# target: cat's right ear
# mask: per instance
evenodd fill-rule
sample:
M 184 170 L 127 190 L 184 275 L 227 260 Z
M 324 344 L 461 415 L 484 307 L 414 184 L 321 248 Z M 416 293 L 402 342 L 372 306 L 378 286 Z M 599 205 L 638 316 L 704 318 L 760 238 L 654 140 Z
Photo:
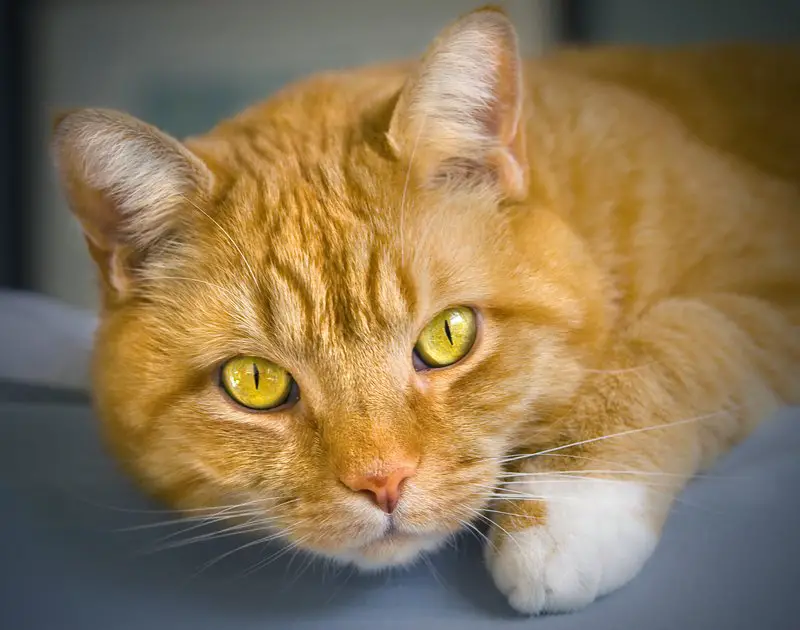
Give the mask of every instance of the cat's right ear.
M 82 226 L 90 251 L 107 285 L 116 292 L 124 292 L 130 281 L 131 271 L 147 250 L 177 227 L 183 207 L 196 201 L 211 189 L 213 177 L 207 166 L 176 139 L 137 119 L 117 111 L 101 109 L 83 109 L 62 113 L 54 122 L 52 146 L 55 165 L 70 208 Z
M 527 195 L 528 175 L 524 136 L 522 67 L 514 26 L 502 11 L 495 8 L 484 8 L 469 13 L 444 30 L 436 39 L 407 81 L 395 107 L 387 136 L 388 141 L 397 156 L 409 163 L 426 186 L 433 186 L 449 182 L 457 185 L 490 186 L 501 198 L 520 199 Z

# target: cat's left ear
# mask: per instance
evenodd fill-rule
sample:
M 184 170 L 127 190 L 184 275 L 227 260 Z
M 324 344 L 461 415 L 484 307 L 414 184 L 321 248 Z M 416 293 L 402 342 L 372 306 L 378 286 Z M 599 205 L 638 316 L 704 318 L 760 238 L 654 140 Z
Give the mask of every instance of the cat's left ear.
M 409 162 L 428 186 L 455 181 L 459 184 L 491 185 L 502 198 L 524 199 L 528 186 L 528 169 L 524 139 L 522 67 L 515 29 L 504 13 L 496 9 L 481 9 L 468 14 L 443 31 L 434 42 L 404 87 L 393 113 L 387 138 L 397 156 Z

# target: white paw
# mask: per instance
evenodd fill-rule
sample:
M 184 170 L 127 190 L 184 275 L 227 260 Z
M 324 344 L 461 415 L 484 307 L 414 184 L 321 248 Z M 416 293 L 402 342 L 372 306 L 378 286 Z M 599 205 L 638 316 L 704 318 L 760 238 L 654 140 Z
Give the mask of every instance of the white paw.
M 514 486 L 514 490 L 548 498 L 545 523 L 507 535 L 498 529 L 493 530 L 493 544 L 486 547 L 487 564 L 497 586 L 506 596 L 514 609 L 525 614 L 557 613 L 577 610 L 625 584 L 637 574 L 654 549 L 658 538 L 656 530 L 647 515 L 648 493 L 644 486 L 632 482 L 603 480 L 576 480 L 555 476 L 547 478 L 537 476 L 534 483 Z

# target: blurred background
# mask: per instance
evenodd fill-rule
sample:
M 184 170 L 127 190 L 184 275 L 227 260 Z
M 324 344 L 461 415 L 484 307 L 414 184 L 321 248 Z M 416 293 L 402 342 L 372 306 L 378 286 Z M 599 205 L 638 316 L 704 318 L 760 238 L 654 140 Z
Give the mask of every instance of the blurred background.
M 297 78 L 317 70 L 344 67 L 420 55 L 436 32 L 457 16 L 487 1 L 455 0 L 145 0 L 80 0 L 20 1 L 2 0 L 2 33 L 0 47 L 0 288 L 25 289 L 54 297 L 76 307 L 94 308 L 96 300 L 94 273 L 80 233 L 56 187 L 47 149 L 50 121 L 55 110 L 79 106 L 101 106 L 125 110 L 178 136 L 198 133 Z M 785 0 L 505 0 L 504 4 L 518 27 L 524 53 L 538 56 L 559 43 L 671 43 L 732 40 L 800 41 L 800 1 Z

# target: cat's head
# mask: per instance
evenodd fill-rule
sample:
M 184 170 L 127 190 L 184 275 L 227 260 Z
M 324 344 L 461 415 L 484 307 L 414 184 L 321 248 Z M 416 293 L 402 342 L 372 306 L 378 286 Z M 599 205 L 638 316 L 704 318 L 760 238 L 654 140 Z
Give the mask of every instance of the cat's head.
M 79 110 L 60 117 L 53 144 L 62 184 L 102 276 L 103 308 L 95 355 L 95 398 L 111 443 L 128 468 L 151 491 L 182 508 L 238 506 L 227 513 L 273 531 L 304 548 L 371 568 L 403 563 L 436 546 L 477 516 L 493 494 L 504 455 L 534 444 L 553 408 L 570 399 L 581 377 L 583 363 L 604 331 L 593 266 L 577 240 L 549 207 L 544 185 L 533 181 L 525 121 L 528 114 L 514 29 L 502 12 L 483 10 L 466 16 L 444 31 L 418 65 L 320 76 L 294 86 L 201 137 L 182 143 L 129 116 L 105 110 Z

